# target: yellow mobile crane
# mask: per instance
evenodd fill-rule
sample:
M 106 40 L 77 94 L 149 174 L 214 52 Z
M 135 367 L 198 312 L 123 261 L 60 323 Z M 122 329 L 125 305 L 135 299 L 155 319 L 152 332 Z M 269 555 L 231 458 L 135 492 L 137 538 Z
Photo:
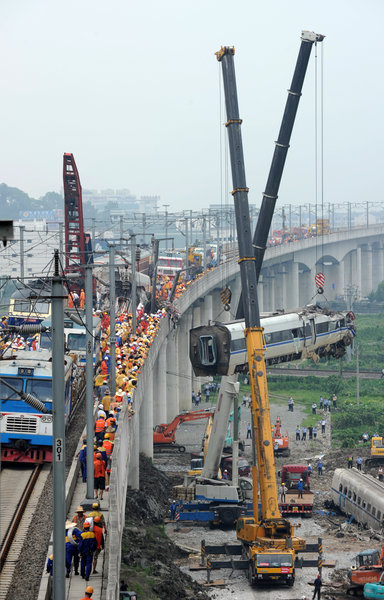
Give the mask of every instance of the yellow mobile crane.
M 222 66 L 227 116 L 227 123 L 232 171 L 233 192 L 238 238 L 240 271 L 242 286 L 242 314 L 237 313 L 237 318 L 244 318 L 251 390 L 251 406 L 253 426 L 253 440 L 256 446 L 257 464 L 252 467 L 253 491 L 253 516 L 239 516 L 237 523 L 237 537 L 243 546 L 227 548 L 230 553 L 237 554 L 241 553 L 247 560 L 237 561 L 238 568 L 247 568 L 251 583 L 269 580 L 293 585 L 295 576 L 295 551 L 307 550 L 305 540 L 294 536 L 294 529 L 289 520 L 282 517 L 279 509 L 264 354 L 265 344 L 260 319 L 257 292 L 257 284 L 287 151 L 311 49 L 314 42 L 322 41 L 325 36 L 303 31 L 300 52 L 291 86 L 266 188 L 253 240 L 251 236 L 248 200 L 241 135 L 233 56 L 235 48 L 223 47 L 216 55 Z M 215 347 L 212 339 L 203 335 L 200 341 L 200 349 L 194 348 L 195 356 L 201 357 L 199 366 L 212 373 L 214 369 L 224 375 L 225 354 L 229 352 L 230 340 Z M 206 547 L 203 541 L 202 552 L 221 553 L 220 547 Z M 258 514 L 258 487 L 260 492 L 261 515 Z M 216 567 L 224 566 L 224 562 L 216 561 Z M 314 566 L 312 561 L 305 561 L 307 566 Z M 320 549 L 311 544 L 311 551 Z

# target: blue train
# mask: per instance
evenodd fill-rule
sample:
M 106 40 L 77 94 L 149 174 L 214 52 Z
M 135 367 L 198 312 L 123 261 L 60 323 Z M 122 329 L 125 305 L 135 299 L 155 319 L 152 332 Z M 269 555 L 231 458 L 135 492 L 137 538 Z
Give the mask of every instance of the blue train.
M 52 356 L 50 350 L 42 349 L 37 351 L 17 350 L 13 356 L 0 360 L 0 423 L 1 445 L 1 460 L 7 462 L 18 462 L 39 463 L 52 461 L 53 426 L 52 371 Z M 65 356 L 65 406 L 66 420 L 68 420 L 72 410 L 72 379 L 73 361 L 69 356 Z M 20 393 L 29 394 L 26 401 L 20 397 Z

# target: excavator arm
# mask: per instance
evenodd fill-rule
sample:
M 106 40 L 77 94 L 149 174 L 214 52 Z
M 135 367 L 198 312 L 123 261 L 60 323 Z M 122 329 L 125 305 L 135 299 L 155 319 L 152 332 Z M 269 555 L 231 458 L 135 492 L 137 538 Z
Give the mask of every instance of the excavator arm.
M 214 415 L 215 411 L 213 410 L 198 410 L 196 411 L 191 411 L 179 414 L 168 424 L 159 424 L 154 429 L 154 444 L 169 444 L 175 442 L 175 434 L 178 427 L 181 423 L 202 419 L 206 419 Z

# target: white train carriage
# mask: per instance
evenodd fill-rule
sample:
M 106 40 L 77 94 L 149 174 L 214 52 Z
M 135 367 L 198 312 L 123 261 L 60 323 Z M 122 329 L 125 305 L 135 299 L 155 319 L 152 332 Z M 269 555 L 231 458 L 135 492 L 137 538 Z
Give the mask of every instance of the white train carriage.
M 335 312 L 315 306 L 310 306 L 300 310 L 288 312 L 279 312 L 261 315 L 261 324 L 264 330 L 265 348 L 265 356 L 267 365 L 311 358 L 317 362 L 322 356 L 332 356 L 339 358 L 344 355 L 346 347 L 352 345 L 355 332 L 353 323 L 354 315 L 350 312 Z M 230 375 L 247 367 L 248 361 L 244 331 L 244 320 L 193 328 L 190 332 L 190 356 L 196 375 L 213 374 Z
M 334 504 L 345 514 L 354 518 L 354 520 L 366 527 L 369 527 L 375 530 L 381 530 L 384 524 L 384 483 L 367 474 L 360 472 L 356 468 L 348 469 L 339 468 L 335 470 L 332 481 L 331 494 Z
M 52 355 L 48 349 L 32 351 L 22 350 L 16 352 L 15 356 L 0 361 L 0 426 L 1 458 L 2 462 L 30 462 L 35 463 L 52 462 L 53 423 L 52 368 Z M 71 413 L 72 391 L 72 370 L 73 362 L 70 356 L 65 356 L 65 416 L 67 421 Z M 26 401 L 19 396 L 23 394 L 31 396 L 40 405 Z

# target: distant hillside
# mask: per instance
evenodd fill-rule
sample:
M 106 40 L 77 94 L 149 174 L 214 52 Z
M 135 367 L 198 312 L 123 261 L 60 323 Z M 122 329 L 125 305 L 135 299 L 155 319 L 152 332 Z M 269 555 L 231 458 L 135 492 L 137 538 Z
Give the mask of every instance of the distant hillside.
M 39 199 L 35 199 L 28 196 L 29 195 L 17 188 L 7 186 L 4 182 L 0 186 L 0 209 L 9 219 L 16 219 L 20 218 L 20 212 L 31 211 L 48 211 L 56 209 L 63 209 L 63 199 L 61 195 L 55 192 L 49 192 Z
M 64 210 L 64 201 L 63 196 L 55 192 L 48 192 L 43 196 L 38 199 L 29 197 L 28 194 L 17 188 L 8 186 L 4 183 L 0 183 L 0 210 L 7 218 L 16 220 L 20 218 L 22 213 L 32 211 L 52 211 L 58 209 Z M 89 219 L 96 216 L 97 212 L 91 203 L 83 201 L 83 210 L 84 218 Z

